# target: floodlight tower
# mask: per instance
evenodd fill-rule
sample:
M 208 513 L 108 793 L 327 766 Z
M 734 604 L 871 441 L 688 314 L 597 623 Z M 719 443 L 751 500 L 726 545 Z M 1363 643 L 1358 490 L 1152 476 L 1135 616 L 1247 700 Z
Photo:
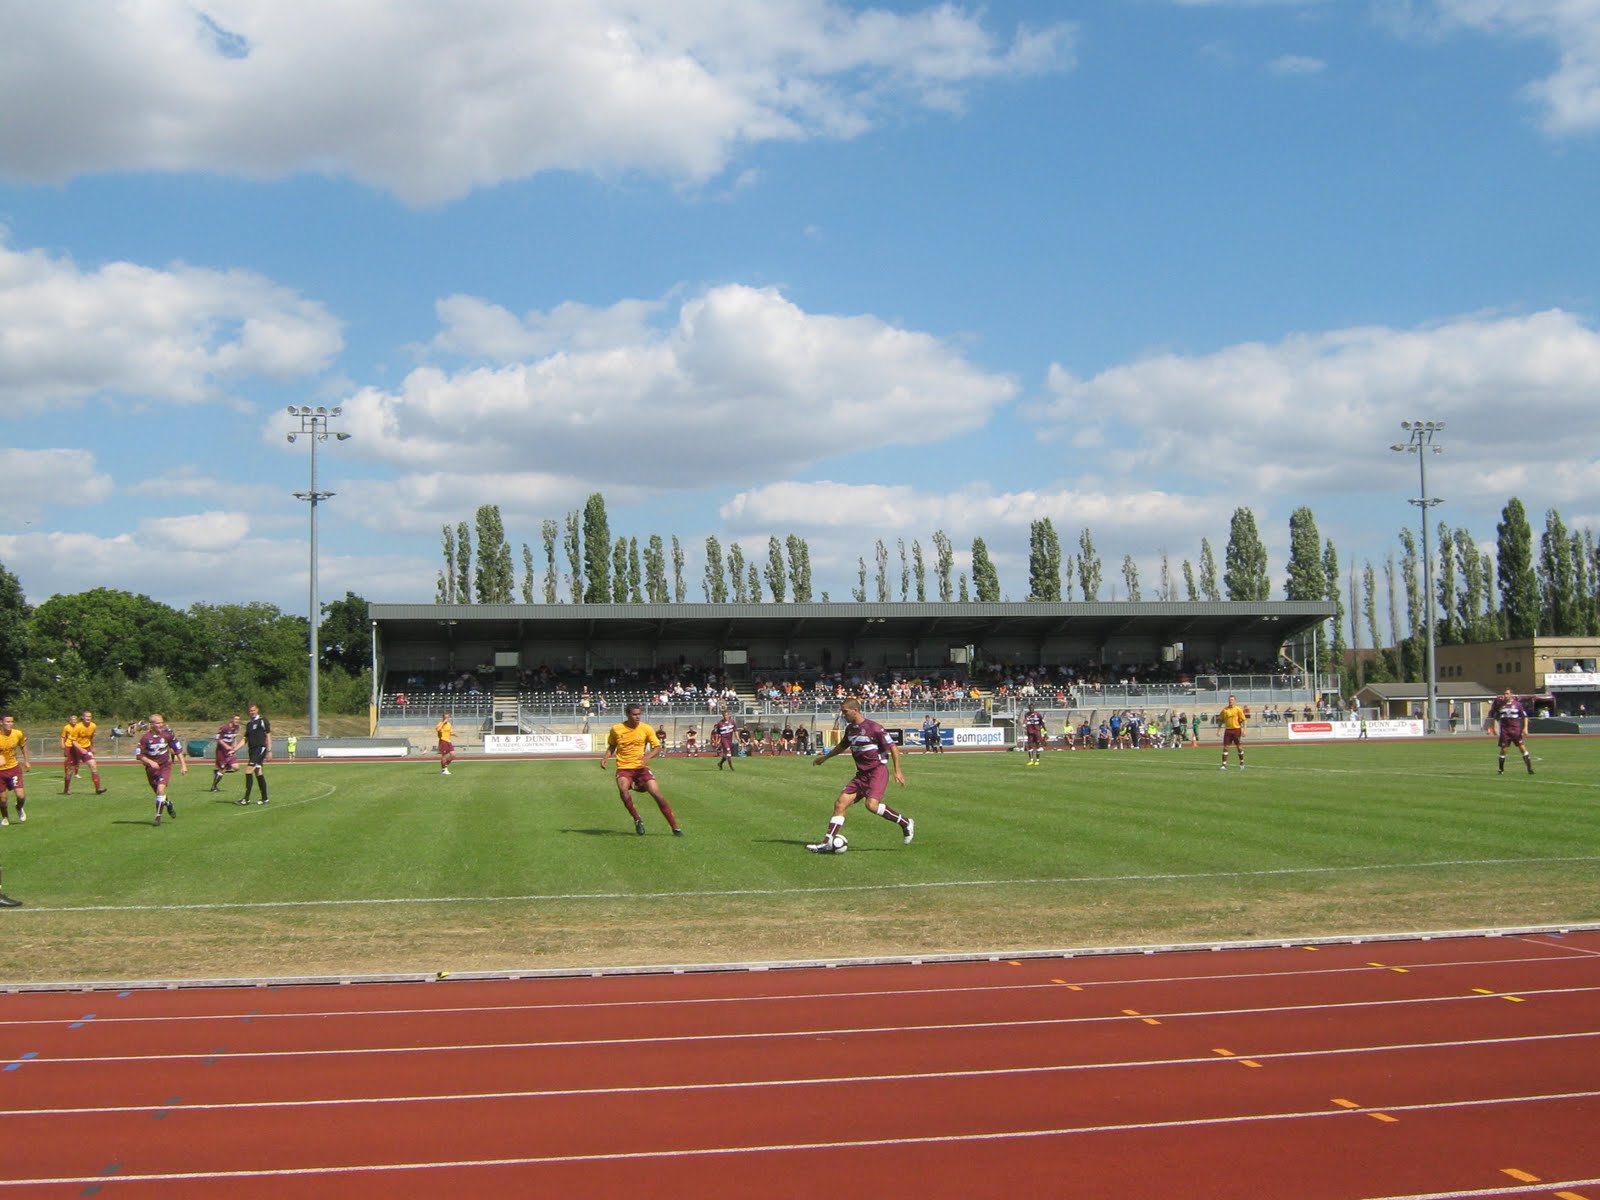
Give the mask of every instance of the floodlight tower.
M 300 420 L 300 429 L 287 435 L 288 442 L 293 443 L 303 437 L 308 440 L 310 449 L 310 483 L 308 491 L 294 493 L 295 498 L 309 502 L 310 508 L 309 581 L 309 611 L 308 702 L 309 734 L 313 739 L 319 735 L 319 638 L 320 612 L 318 596 L 318 553 L 317 512 L 319 503 L 333 497 L 336 493 L 319 491 L 317 484 L 317 446 L 331 437 L 340 442 L 350 439 L 351 434 L 331 429 L 330 419 L 342 416 L 342 408 L 291 406 L 286 411 Z
M 1434 592 L 1433 560 L 1431 551 L 1429 509 L 1442 503 L 1442 498 L 1429 498 L 1426 475 L 1427 454 L 1442 454 L 1443 446 L 1436 443 L 1436 437 L 1445 427 L 1444 421 L 1402 421 L 1401 426 L 1409 435 L 1409 442 L 1393 444 L 1390 449 L 1395 452 L 1417 454 L 1419 469 L 1420 496 L 1408 500 L 1421 509 L 1422 543 L 1425 573 L 1426 694 L 1425 730 L 1430 736 L 1436 732 L 1437 707 L 1435 614 L 1438 602 Z

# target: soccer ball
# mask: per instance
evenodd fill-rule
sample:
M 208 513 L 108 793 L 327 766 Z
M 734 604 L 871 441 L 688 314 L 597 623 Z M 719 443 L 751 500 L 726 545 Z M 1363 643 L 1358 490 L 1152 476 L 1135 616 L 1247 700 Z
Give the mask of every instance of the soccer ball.
M 833 836 L 830 840 L 831 848 L 833 853 L 840 854 L 847 852 L 849 847 L 848 839 L 841 833 Z

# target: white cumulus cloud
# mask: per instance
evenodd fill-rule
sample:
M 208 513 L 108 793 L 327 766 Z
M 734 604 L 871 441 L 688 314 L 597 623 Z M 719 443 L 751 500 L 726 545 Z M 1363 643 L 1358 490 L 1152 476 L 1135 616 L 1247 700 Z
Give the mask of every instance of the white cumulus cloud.
M 0 122 L 0 163 L 13 179 L 56 181 L 87 173 L 123 170 L 200 170 L 272 179 L 303 171 L 350 176 L 419 204 L 439 204 L 479 187 L 555 169 L 608 173 L 639 170 L 692 181 L 714 177 L 740 147 L 769 140 L 851 136 L 868 127 L 891 105 L 954 108 L 977 82 L 1070 66 L 1072 29 L 1062 22 L 1001 33 L 987 27 L 980 11 L 945 2 L 922 9 L 857 7 L 830 0 L 768 0 L 760 4 L 705 0 L 476 0 L 455 4 L 375 5 L 358 0 L 145 0 L 135 5 L 7 4 L 0 8 L 0 110 L 26 117 Z
M 251 272 L 212 270 L 182 265 L 159 269 L 119 260 L 90 269 L 40 250 L 14 250 L 0 239 L 0 406 L 23 412 L 103 394 L 121 394 L 185 404 L 216 400 L 235 382 L 251 376 L 286 379 L 320 372 L 341 348 L 340 325 L 324 307 Z

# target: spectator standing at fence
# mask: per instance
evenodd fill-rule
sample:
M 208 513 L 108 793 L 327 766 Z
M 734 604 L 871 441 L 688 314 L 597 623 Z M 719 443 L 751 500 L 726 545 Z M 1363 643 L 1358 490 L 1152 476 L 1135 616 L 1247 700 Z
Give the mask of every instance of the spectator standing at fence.
M 683 832 L 648 763 L 662 751 L 662 742 L 655 730 L 641 721 L 642 707 L 636 703 L 625 706 L 625 720 L 612 726 L 607 736 L 606 749 L 600 761 L 603 770 L 614 756 L 616 762 L 615 779 L 620 799 L 634 821 L 636 833 L 641 837 L 646 833 L 645 825 L 632 799 L 632 791 L 645 791 L 652 797 L 671 828 L 674 836 L 681 837 Z
M 1227 752 L 1230 745 L 1235 748 L 1237 764 L 1241 771 L 1245 768 L 1243 744 L 1243 731 L 1248 718 L 1248 711 L 1237 704 L 1235 696 L 1230 693 L 1227 706 L 1219 713 L 1218 721 L 1222 728 L 1222 761 L 1221 770 L 1227 770 Z
M 241 805 L 249 805 L 253 785 L 259 785 L 260 797 L 257 804 L 268 804 L 268 787 L 264 768 L 271 754 L 271 723 L 254 703 L 247 708 L 248 717 L 244 729 L 247 756 L 245 794 L 237 803 Z

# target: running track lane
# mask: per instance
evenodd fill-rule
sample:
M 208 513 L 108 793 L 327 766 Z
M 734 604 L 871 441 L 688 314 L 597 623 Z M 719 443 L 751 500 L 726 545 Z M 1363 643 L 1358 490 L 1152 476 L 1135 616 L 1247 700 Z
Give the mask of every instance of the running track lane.
M 310 1197 L 519 1195 L 874 1196 L 1288 1197 L 1303 1200 L 1414 1196 L 1600 1196 L 1600 935 L 1579 934 L 987 963 L 454 983 L 0 995 L 0 1200 L 15 1196 Z

